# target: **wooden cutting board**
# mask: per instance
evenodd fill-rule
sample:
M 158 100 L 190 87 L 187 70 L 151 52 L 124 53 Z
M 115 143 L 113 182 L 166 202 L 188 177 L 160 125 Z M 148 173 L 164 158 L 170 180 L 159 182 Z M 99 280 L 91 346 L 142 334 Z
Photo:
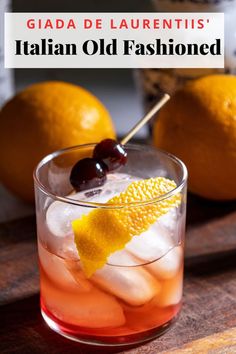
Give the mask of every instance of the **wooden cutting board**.
M 236 203 L 214 203 L 190 196 L 188 203 L 184 296 L 183 308 L 179 319 L 169 331 L 161 337 L 144 345 L 128 349 L 116 349 L 92 348 L 69 341 L 54 333 L 46 327 L 40 316 L 39 307 L 37 258 L 35 220 L 34 216 L 29 216 L 11 221 L 0 222 L 0 316 L 1 320 L 0 333 L 0 353 L 36 354 L 41 353 L 45 354 L 76 353 L 124 353 L 141 354 L 174 353 L 213 354 L 236 353 Z M 0 207 L 4 208 L 5 198 L 1 198 Z
M 236 353 L 236 328 L 234 328 L 220 333 L 205 337 L 201 339 L 188 343 L 182 347 L 178 349 L 167 351 L 161 352 L 167 354 L 184 354 L 199 353 L 203 354 L 214 353 L 216 354 L 231 353 L 231 354 Z

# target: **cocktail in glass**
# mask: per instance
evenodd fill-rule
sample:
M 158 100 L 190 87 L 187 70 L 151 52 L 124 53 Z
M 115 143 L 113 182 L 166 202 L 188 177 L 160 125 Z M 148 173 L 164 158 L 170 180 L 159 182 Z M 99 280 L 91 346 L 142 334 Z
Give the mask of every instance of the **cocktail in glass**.
M 134 145 L 127 145 L 128 160 L 126 165 L 108 174 L 106 182 L 103 186 L 77 193 L 73 191 L 69 181 L 70 170 L 79 159 L 92 155 L 94 145 L 90 144 L 61 150 L 46 157 L 40 162 L 34 174 L 36 202 L 38 243 L 40 272 L 41 313 L 46 323 L 55 331 L 66 337 L 81 342 L 100 345 L 119 345 L 140 343 L 158 336 L 166 330 L 176 318 L 181 308 L 183 277 L 183 253 L 185 228 L 186 190 L 187 171 L 183 163 L 172 155 L 150 147 Z M 106 264 L 89 278 L 85 276 L 74 240 L 74 235 L 71 223 L 96 209 L 104 209 L 104 218 L 112 209 L 133 208 L 144 208 L 148 205 L 157 204 L 174 197 L 178 196 L 179 204 L 169 209 L 150 226 L 147 231 L 132 238 L 123 249 L 111 254 Z M 108 200 L 124 191 L 131 182 L 159 176 L 176 181 L 176 188 L 154 200 L 145 200 L 127 205 L 106 205 Z

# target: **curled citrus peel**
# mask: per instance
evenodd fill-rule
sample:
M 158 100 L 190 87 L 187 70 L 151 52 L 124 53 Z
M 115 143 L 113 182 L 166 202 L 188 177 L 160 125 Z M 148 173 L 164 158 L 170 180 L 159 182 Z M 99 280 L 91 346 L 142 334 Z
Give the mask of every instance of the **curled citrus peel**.
M 128 206 L 129 203 L 133 203 L 147 201 L 160 197 L 165 194 L 176 188 L 175 182 L 162 177 L 158 177 L 132 182 L 125 191 L 109 200 L 106 204 L 123 205 L 119 208 L 110 209 L 112 208 L 95 209 L 88 214 L 72 222 L 72 226 L 74 233 L 74 238 L 78 251 L 84 272 L 88 278 L 106 263 L 108 257 L 114 252 L 123 249 L 133 236 L 139 235 L 147 230 L 161 216 L 167 213 L 170 209 L 179 205 L 180 201 L 180 193 L 161 200 L 144 205 L 136 205 Z

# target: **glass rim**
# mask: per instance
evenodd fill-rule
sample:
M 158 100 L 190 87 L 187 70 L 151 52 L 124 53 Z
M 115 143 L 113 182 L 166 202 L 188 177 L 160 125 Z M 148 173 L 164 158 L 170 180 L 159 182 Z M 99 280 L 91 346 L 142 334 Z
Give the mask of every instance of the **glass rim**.
M 159 202 L 163 200 L 171 197 L 176 194 L 180 192 L 185 185 L 187 181 L 188 175 L 187 169 L 184 163 L 177 157 L 170 153 L 155 147 L 147 145 L 141 144 L 126 144 L 126 147 L 139 151 L 146 151 L 147 149 L 155 151 L 167 157 L 179 165 L 182 171 L 182 176 L 181 180 L 177 185 L 177 186 L 168 192 L 158 197 L 143 201 L 134 202 L 128 203 L 117 203 L 117 204 L 93 202 L 75 199 L 67 196 L 61 196 L 56 194 L 51 191 L 40 181 L 39 174 L 39 170 L 50 161 L 59 156 L 67 152 L 86 148 L 93 147 L 98 143 L 90 143 L 88 144 L 76 145 L 58 150 L 47 155 L 38 163 L 34 170 L 33 175 L 34 181 L 36 186 L 44 193 L 53 199 L 65 203 L 85 207 L 95 208 L 112 209 L 119 209 L 124 207 L 128 207 L 143 206 Z

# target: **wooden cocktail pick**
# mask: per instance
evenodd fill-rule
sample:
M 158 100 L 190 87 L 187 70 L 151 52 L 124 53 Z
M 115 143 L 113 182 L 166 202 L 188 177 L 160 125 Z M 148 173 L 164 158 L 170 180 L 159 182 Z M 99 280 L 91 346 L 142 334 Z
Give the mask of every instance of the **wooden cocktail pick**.
M 124 145 L 135 135 L 137 131 L 153 117 L 162 107 L 170 98 L 171 97 L 167 94 L 164 94 L 164 95 L 144 117 L 140 119 L 137 123 L 127 134 L 121 141 L 121 144 Z

